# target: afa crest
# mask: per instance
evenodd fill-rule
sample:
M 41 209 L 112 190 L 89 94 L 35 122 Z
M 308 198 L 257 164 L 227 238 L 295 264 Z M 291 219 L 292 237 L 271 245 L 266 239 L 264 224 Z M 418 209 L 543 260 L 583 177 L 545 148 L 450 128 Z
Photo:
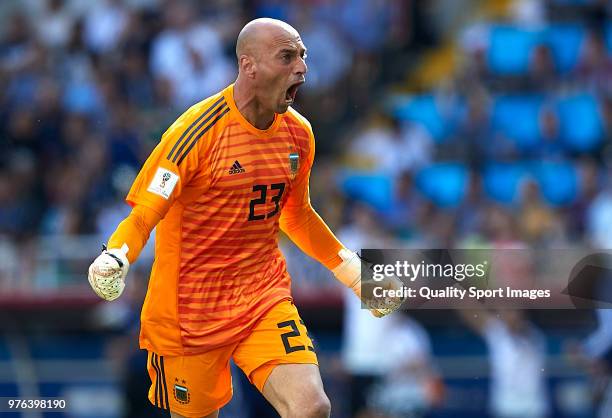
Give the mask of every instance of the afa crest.
M 188 404 L 190 401 L 190 394 L 188 389 L 185 385 L 174 384 L 173 394 L 176 401 L 180 403 L 181 404 Z M 185 384 L 184 380 L 182 383 Z

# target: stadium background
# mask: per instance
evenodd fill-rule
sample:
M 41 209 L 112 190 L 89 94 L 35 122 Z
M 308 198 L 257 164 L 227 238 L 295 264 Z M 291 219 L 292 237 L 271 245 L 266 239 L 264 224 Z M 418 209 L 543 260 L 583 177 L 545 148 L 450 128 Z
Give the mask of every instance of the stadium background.
M 317 140 L 317 155 L 310 189 L 314 206 L 343 241 L 354 247 L 459 248 L 466 245 L 563 247 L 586 246 L 612 249 L 612 136 L 612 4 L 605 0 L 216 0 L 192 2 L 157 0 L 2 0 L 0 12 L 0 396 L 26 397 L 57 396 L 68 400 L 73 417 L 155 416 L 146 406 L 145 358 L 137 349 L 138 317 L 152 255 L 150 246 L 130 272 L 127 291 L 118 302 L 99 303 L 85 279 L 87 267 L 128 209 L 122 200 L 139 167 L 168 125 L 188 106 L 225 86 L 235 78 L 234 40 L 241 26 L 254 16 L 280 17 L 298 28 L 308 49 L 308 83 L 299 91 L 296 107 L 311 120 Z M 415 311 L 379 326 L 344 304 L 344 293 L 326 271 L 283 240 L 297 302 L 319 350 L 322 372 L 335 417 L 450 417 L 523 416 L 579 417 L 612 416 L 605 408 L 612 319 L 604 312 L 580 311 L 537 311 L 518 319 L 490 313 L 498 329 L 478 336 L 478 323 L 468 314 L 449 311 Z M 274 417 L 237 371 L 235 399 L 221 417 Z M 50 415 L 35 411 L 22 416 L 39 417 Z M 515 406 L 504 410 L 502 396 Z

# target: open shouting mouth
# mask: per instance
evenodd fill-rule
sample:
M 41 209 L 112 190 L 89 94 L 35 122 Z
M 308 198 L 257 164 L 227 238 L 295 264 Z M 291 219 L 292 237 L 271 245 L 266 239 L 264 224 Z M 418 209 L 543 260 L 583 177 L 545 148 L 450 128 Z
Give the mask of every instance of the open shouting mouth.
M 292 104 L 294 101 L 299 87 L 306 81 L 302 79 L 294 83 L 286 90 L 285 99 L 288 104 Z

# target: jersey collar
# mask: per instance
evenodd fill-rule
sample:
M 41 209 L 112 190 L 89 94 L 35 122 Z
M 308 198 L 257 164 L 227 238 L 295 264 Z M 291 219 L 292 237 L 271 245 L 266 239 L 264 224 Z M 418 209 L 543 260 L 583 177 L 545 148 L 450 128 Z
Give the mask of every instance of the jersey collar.
M 231 83 L 223 92 L 225 99 L 229 106 L 232 112 L 235 116 L 238 121 L 246 130 L 259 137 L 268 137 L 274 134 L 277 130 L 280 124 L 282 117 L 282 115 L 275 113 L 274 120 L 270 127 L 265 130 L 261 130 L 252 125 L 239 111 L 236 106 L 233 96 L 234 87 L 234 83 Z

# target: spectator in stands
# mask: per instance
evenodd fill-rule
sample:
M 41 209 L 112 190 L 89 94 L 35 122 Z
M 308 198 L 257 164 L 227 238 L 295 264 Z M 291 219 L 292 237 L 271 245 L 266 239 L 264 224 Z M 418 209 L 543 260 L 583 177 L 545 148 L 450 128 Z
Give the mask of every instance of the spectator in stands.
M 420 228 L 421 224 L 424 219 L 424 211 L 426 207 L 424 198 L 415 186 L 413 175 L 410 171 L 404 171 L 399 175 L 395 185 L 394 197 L 392 205 L 386 213 L 384 217 L 386 224 L 394 234 L 403 240 L 409 240 L 414 239 L 421 233 Z
M 256 0 L 174 1 L 152 0 L 45 0 L 9 1 L 0 1 L 0 177 L 0 289 L 30 291 L 38 261 L 33 257 L 39 235 L 78 236 L 91 233 L 109 234 L 98 229 L 124 217 L 129 207 L 107 197 L 112 193 L 124 196 L 133 174 L 175 115 L 173 107 L 190 105 L 231 80 L 235 31 L 253 14 L 297 21 L 309 50 L 310 73 L 295 106 L 307 113 L 317 133 L 317 165 L 311 180 L 311 197 L 317 208 L 338 220 L 344 210 L 355 216 L 342 232 L 355 248 L 376 246 L 395 247 L 397 238 L 409 245 L 453 246 L 466 237 L 475 236 L 478 245 L 496 248 L 526 248 L 527 242 L 548 245 L 566 228 L 572 244 L 612 248 L 612 188 L 603 164 L 610 160 L 612 139 L 612 54 L 609 34 L 612 4 L 609 0 L 575 1 L 514 0 L 510 2 L 367 0 L 316 1 Z M 528 30 L 546 31 L 559 15 L 588 28 L 587 37 L 574 70 L 559 80 L 550 47 L 538 46 L 532 53 L 528 74 L 516 83 L 489 70 L 490 31 L 498 22 Z M 525 189 L 526 198 L 511 209 L 496 207 L 481 176 L 492 161 L 521 164 L 534 160 L 547 160 L 574 165 L 580 174 L 577 200 L 560 209 L 567 215 L 561 219 L 532 184 Z M 386 324 L 375 320 L 354 305 L 347 304 L 344 355 L 360 410 L 366 400 L 362 383 L 383 376 L 386 365 L 367 350 L 394 355 Z M 588 92 L 600 102 L 607 137 L 588 160 L 568 150 L 561 140 L 564 128 L 572 123 L 553 111 L 559 91 Z M 513 140 L 497 132 L 494 108 L 498 97 L 515 94 L 543 93 L 545 106 L 539 120 L 541 135 L 533 149 L 516 149 Z M 449 138 L 433 138 L 415 121 L 393 121 L 378 109 L 378 103 L 391 104 L 396 94 L 435 94 L 437 89 L 449 89 L 449 95 L 460 99 L 450 105 L 454 119 L 442 122 Z M 338 197 L 334 180 L 346 159 L 359 169 L 377 170 L 397 179 L 394 202 L 383 214 Z M 456 209 L 440 208 L 419 194 L 414 180 L 419 170 L 434 161 L 462 162 L 472 170 L 465 197 Z M 486 333 L 492 351 L 527 352 L 528 378 L 535 380 L 535 365 L 542 361 L 538 337 L 491 315 L 493 325 Z M 320 268 L 307 264 L 301 252 L 284 248 L 297 287 L 334 292 Z M 516 258 L 502 264 L 502 279 L 515 284 L 530 277 L 529 260 L 518 264 Z M 427 15 L 438 4 L 453 4 L 444 16 L 454 28 L 430 24 Z M 420 358 L 429 349 L 413 328 L 403 347 Z M 448 11 L 461 9 L 478 20 L 459 36 L 453 30 L 464 21 Z M 598 367 L 603 356 L 588 339 L 583 348 Z M 436 48 L 435 39 L 450 40 L 460 38 L 460 48 Z M 412 71 L 419 71 L 423 62 L 430 83 L 413 82 Z M 397 11 L 403 8 L 415 13 L 411 20 Z M 608 333 L 608 320 L 601 319 L 601 332 Z M 474 3 L 482 7 L 476 14 L 471 7 Z M 495 365 L 499 374 L 508 364 Z
M 518 24 L 530 28 L 537 29 L 545 25 L 548 19 L 546 5 L 544 0 L 514 0 L 511 4 L 511 13 L 513 21 Z
M 121 39 L 127 29 L 127 24 L 129 20 L 129 13 L 122 0 L 99 0 L 94 2 L 85 15 L 84 38 L 85 43 L 90 51 L 99 54 L 104 54 L 112 51 L 118 46 Z
M 365 123 L 365 127 L 352 141 L 349 152 L 357 164 L 362 164 L 366 167 L 395 179 L 404 171 L 413 171 L 425 165 L 432 159 L 433 147 L 433 142 L 428 132 L 420 125 L 410 122 L 402 122 L 396 118 L 390 117 L 378 111 L 373 111 Z
M 580 343 L 571 340 L 566 346 L 570 362 L 583 368 L 588 374 L 591 380 L 591 392 L 597 418 L 603 418 L 611 416 L 612 412 L 612 311 L 604 306 L 595 310 L 597 321 L 597 328 Z M 588 300 L 595 301 L 609 302 L 612 294 L 612 281 L 608 270 L 596 282 L 592 289 L 596 293 Z M 588 305 L 593 306 L 590 302 Z
M 351 48 L 346 43 L 335 28 L 316 18 L 314 7 L 310 5 L 305 5 L 300 8 L 294 8 L 293 19 L 296 23 L 296 27 L 300 27 L 300 32 L 305 45 L 308 45 L 308 94 L 320 94 L 335 85 L 344 77 L 351 66 L 352 60 Z
M 558 117 L 552 109 L 548 108 L 544 108 L 539 115 L 539 119 L 541 136 L 535 148 L 533 157 L 538 160 L 547 160 L 562 161 L 566 153 L 563 146 L 561 137 Z
M 177 1 L 169 4 L 165 11 L 165 21 L 166 25 L 163 31 L 153 40 L 150 65 L 153 74 L 159 82 L 167 83 L 170 89 L 173 104 L 178 107 L 187 107 L 219 90 L 233 79 L 235 70 L 223 52 L 223 47 L 220 36 L 210 24 L 195 20 L 195 12 L 191 4 L 183 1 Z
M 0 40 L 0 75 L 7 80 L 6 93 L 9 104 L 13 106 L 26 106 L 34 100 L 37 82 L 40 74 L 47 69 L 43 66 L 45 50 L 40 47 L 33 35 L 28 20 L 22 12 L 17 12 L 8 20 L 4 38 Z
M 601 181 L 599 168 L 597 163 L 592 159 L 584 159 L 577 162 L 578 178 L 578 195 L 567 211 L 566 221 L 568 237 L 574 242 L 580 242 L 586 234 L 588 218 L 588 211 L 601 188 Z
M 418 242 L 421 248 L 445 248 L 450 249 L 454 248 L 457 241 L 457 221 L 453 212 L 433 206 L 428 209 L 428 214 L 421 228 L 420 238 Z
M 41 153 L 35 156 L 41 172 L 44 172 L 45 167 L 52 162 L 60 158 L 67 151 L 62 142 L 62 132 L 65 115 L 62 107 L 61 98 L 61 87 L 59 81 L 46 77 L 39 83 L 33 108 L 35 109 L 37 121 L 37 132 L 41 139 Z
M 457 225 L 456 225 L 458 237 L 463 245 L 478 245 L 482 239 L 482 233 L 486 215 L 486 203 L 488 200 L 483 191 L 481 175 L 476 171 L 470 171 L 468 179 L 465 197 L 456 210 Z
M 358 53 L 368 54 L 372 53 L 383 46 L 390 34 L 391 24 L 392 0 L 342 0 L 336 6 L 337 14 L 337 18 L 350 43 Z M 363 28 L 368 28 L 368 30 L 363 30 Z
M 350 410 L 352 416 L 365 409 L 368 390 L 389 370 L 388 358 L 386 355 L 388 347 L 388 339 L 393 337 L 390 332 L 395 320 L 393 315 L 382 318 L 376 318 L 367 310 L 363 309 L 359 300 L 344 293 L 344 317 L 342 358 L 344 366 L 350 377 Z M 347 247 L 356 250 L 363 248 L 394 248 L 392 238 L 385 234 L 377 222 L 373 211 L 363 204 L 355 204 L 352 209 L 350 222 L 339 230 L 337 235 Z
M 520 224 L 521 236 L 532 246 L 539 247 L 548 246 L 563 239 L 563 233 L 559 218 L 549 205 L 544 202 L 539 185 L 535 181 L 531 180 L 526 182 L 523 187 L 520 210 L 517 218 Z
M 612 248 L 612 182 L 608 176 L 604 184 L 603 188 L 594 199 L 587 210 L 586 217 L 586 236 L 590 244 L 595 248 Z
M 468 163 L 469 167 L 479 171 L 493 154 L 493 150 L 496 145 L 492 139 L 494 135 L 494 131 L 492 125 L 490 108 L 491 102 L 489 95 L 485 88 L 481 85 L 476 85 L 467 92 L 467 108 L 464 115 L 461 119 L 459 125 L 449 143 L 439 149 L 442 159 L 447 153 L 455 156 Z
M 525 90 L 534 92 L 545 93 L 553 93 L 557 86 L 558 82 L 558 75 L 556 71 L 553 56 L 550 47 L 544 44 L 539 44 L 533 50 L 529 67 Z
M 120 70 L 118 72 L 118 82 L 128 101 L 142 109 L 150 109 L 155 106 L 156 95 L 154 82 L 148 71 L 146 53 L 136 43 L 129 43 L 122 49 L 123 57 Z
M 503 310 L 495 314 L 482 310 L 478 312 L 462 310 L 458 311 L 469 326 L 485 340 L 488 350 L 491 374 L 490 397 L 490 409 L 494 418 L 542 418 L 548 416 L 550 407 L 545 382 L 545 372 L 546 368 L 545 359 L 546 348 L 543 336 L 525 317 L 522 311 L 516 310 Z
M 595 30 L 590 30 L 587 36 L 587 41 L 585 42 L 579 62 L 576 68 L 577 78 L 578 82 L 590 89 L 594 93 L 600 94 L 603 93 L 608 95 L 612 94 L 612 77 L 609 76 L 612 72 L 612 55 L 607 49 L 603 31 Z
M 491 24 L 488 22 L 478 21 L 466 26 L 461 32 L 459 41 L 463 57 L 462 64 L 456 76 L 459 82 L 457 88 L 461 89 L 463 84 L 467 84 L 472 87 L 475 83 L 486 83 L 490 76 L 487 61 L 487 52 L 490 46 L 490 42 Z
M 387 369 L 379 383 L 374 385 L 368 395 L 368 410 L 361 413 L 364 417 L 369 413 L 376 417 L 386 418 L 418 418 L 428 416 L 432 409 L 440 405 L 443 400 L 444 386 L 435 368 L 429 336 L 425 328 L 416 321 L 403 313 L 394 316 L 386 331 L 387 348 L 378 354 L 386 358 Z
M 597 418 L 604 418 L 612 415 L 612 310 L 606 309 L 597 309 L 596 313 L 598 321 L 597 329 L 586 338 L 576 353 L 580 358 L 580 362 L 586 366 L 592 378 L 594 404 L 595 402 L 597 413 Z M 607 291 L 609 295 L 611 289 L 608 285 L 608 289 L 602 289 L 599 291 Z
M 75 16 L 68 8 L 66 0 L 44 0 L 43 8 L 36 20 L 35 27 L 38 33 L 38 37 L 39 41 L 52 50 L 58 50 L 64 48 L 68 43 L 75 21 Z
M 367 169 L 387 174 L 392 176 L 402 169 L 395 167 L 395 154 L 401 151 L 396 146 L 393 137 L 394 133 L 390 125 L 389 119 L 383 114 L 377 111 L 372 111 L 368 117 L 361 123 L 361 127 L 353 138 L 348 150 L 348 155 L 352 160 L 353 165 Z
M 84 42 L 83 27 L 83 20 L 77 20 L 70 33 L 66 47 L 57 53 L 57 79 L 64 84 L 64 88 L 69 87 L 73 83 L 92 83 L 94 78 L 94 64 L 92 56 L 88 51 Z

